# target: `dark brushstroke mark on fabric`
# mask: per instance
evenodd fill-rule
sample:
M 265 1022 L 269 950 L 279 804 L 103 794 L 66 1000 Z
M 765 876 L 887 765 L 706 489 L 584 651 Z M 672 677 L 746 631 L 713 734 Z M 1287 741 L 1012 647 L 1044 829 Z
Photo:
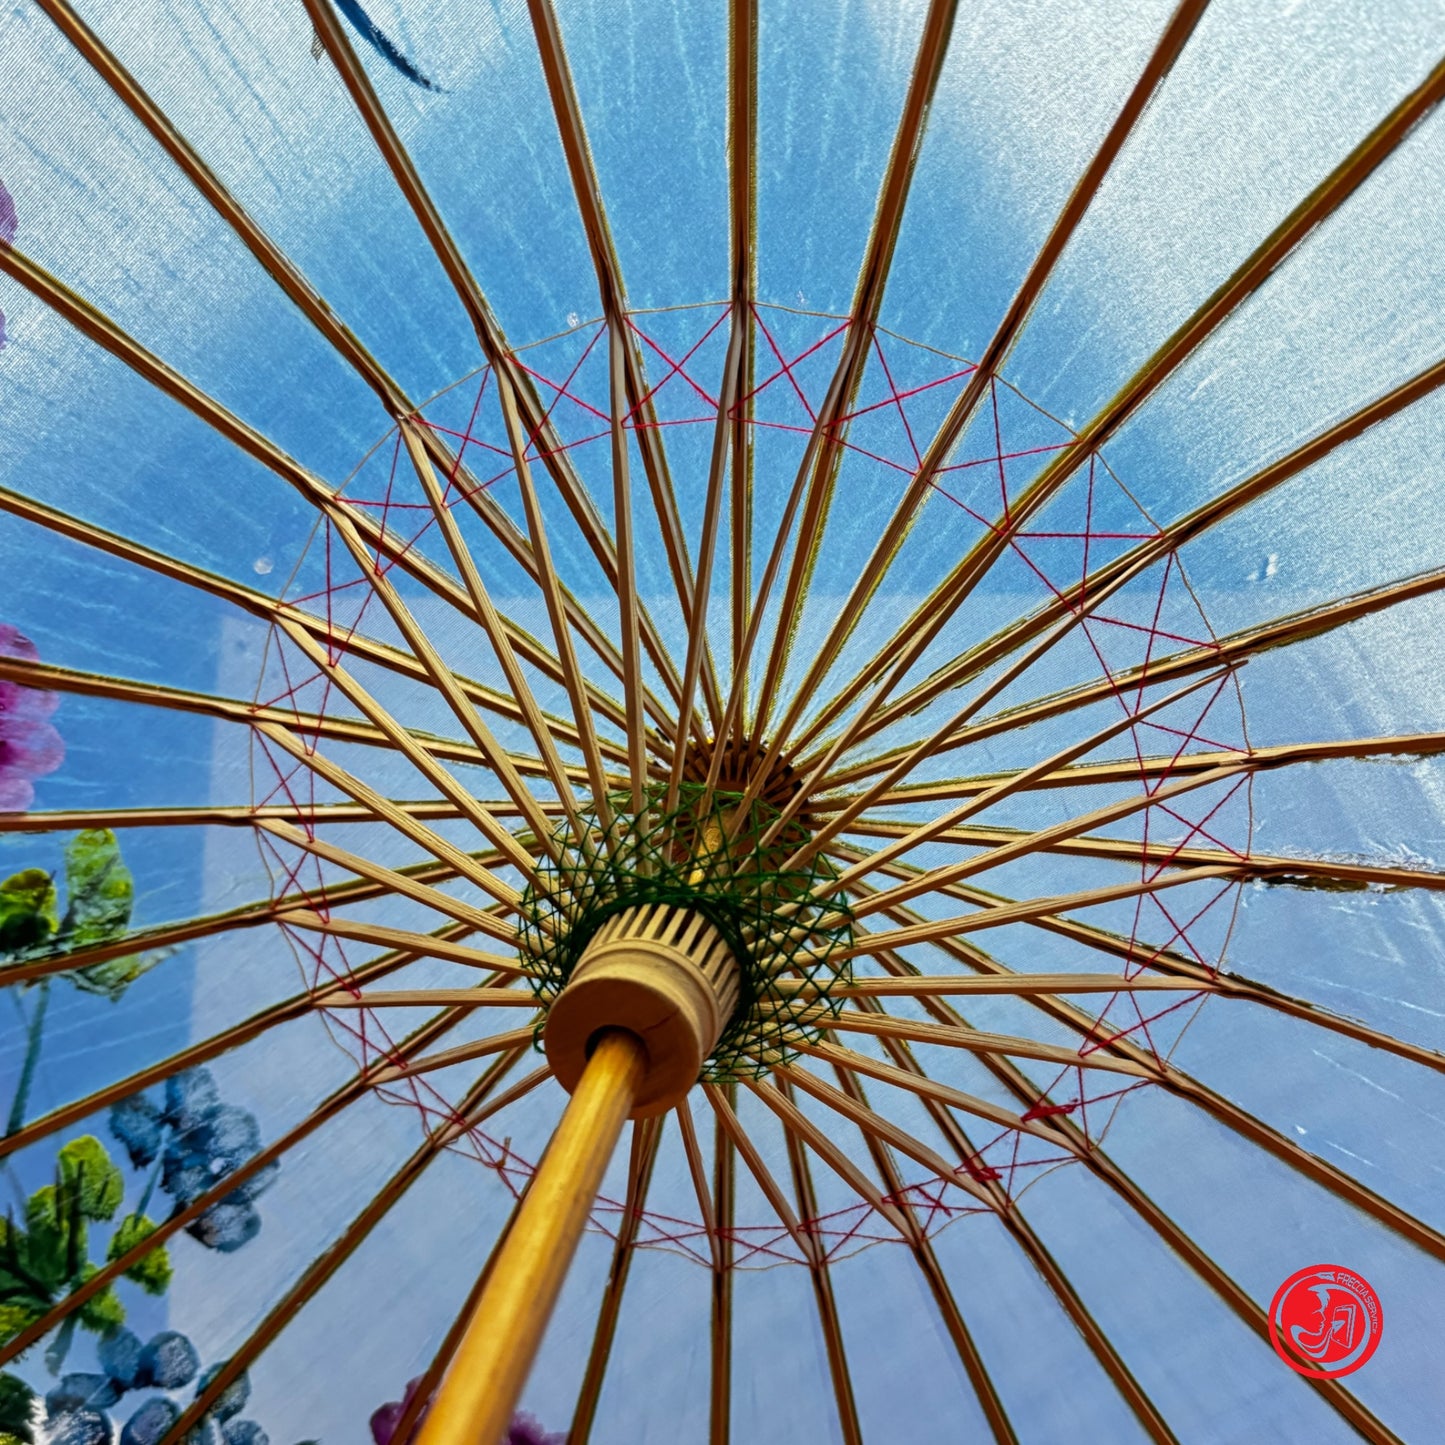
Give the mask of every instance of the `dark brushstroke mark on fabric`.
M 371 19 L 356 0 L 336 0 L 337 7 L 356 30 L 390 65 L 415 84 L 429 91 L 441 91 L 439 87 L 419 70 L 412 63 Z
M 13 243 L 18 223 L 18 219 L 12 196 L 0 180 L 0 242 L 8 246 Z M 0 309 L 0 351 L 6 346 L 5 318 L 4 313 Z

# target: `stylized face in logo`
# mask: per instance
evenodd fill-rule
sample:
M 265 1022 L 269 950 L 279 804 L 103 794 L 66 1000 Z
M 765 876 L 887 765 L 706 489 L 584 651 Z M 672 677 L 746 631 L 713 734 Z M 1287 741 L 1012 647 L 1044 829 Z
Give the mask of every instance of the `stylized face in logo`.
M 1354 1273 L 1335 1265 L 1318 1265 L 1297 1272 L 1281 1285 L 1270 1306 L 1269 1327 L 1276 1352 L 1291 1368 L 1304 1375 L 1319 1378 L 1336 1378 L 1357 1370 L 1369 1360 L 1380 1342 L 1383 1315 L 1377 1295 L 1366 1281 Z

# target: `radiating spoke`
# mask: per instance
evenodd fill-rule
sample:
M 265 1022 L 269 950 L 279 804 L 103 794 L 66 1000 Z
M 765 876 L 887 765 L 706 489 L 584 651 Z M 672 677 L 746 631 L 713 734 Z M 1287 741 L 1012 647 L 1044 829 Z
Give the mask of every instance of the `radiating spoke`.
M 1430 366 L 1179 519 L 1150 538 L 1092 570 L 1078 584 L 1062 583 L 1033 613 L 972 646 L 938 671 L 912 694 L 915 701 L 925 701 L 966 682 L 1059 623 L 1077 622 L 1129 582 L 1186 544 L 1201 537 L 1367 431 L 1434 392 L 1445 382 L 1445 359 Z M 798 741 L 805 744 L 834 721 L 862 689 L 847 689 L 821 711 Z
M 1371 615 L 1445 589 L 1445 570 L 1434 570 L 1329 603 L 1287 615 L 1227 635 L 1211 644 L 1157 657 L 1130 669 L 1100 677 L 1051 696 L 992 715 L 963 728 L 935 745 L 935 756 L 1010 730 L 1028 726 L 1133 691 L 1147 684 L 1162 685 L 1206 669 L 1235 666 L 1272 649 L 1311 639 Z M 897 749 L 833 773 L 827 783 L 837 789 L 893 766 L 904 750 Z M 923 704 L 917 690 L 894 704 L 900 718 Z M 885 724 L 880 713 L 859 730 L 858 740 L 876 734 Z
M 1187 752 L 1174 755 L 1139 755 L 1114 761 L 1070 765 L 1043 776 L 1032 773 L 1016 791 L 1089 785 L 1137 785 L 1162 778 L 1234 766 L 1255 773 L 1297 763 L 1378 757 L 1424 758 L 1445 752 L 1445 732 L 1430 733 L 1295 743 L 1238 751 Z M 878 797 L 873 805 L 880 807 L 978 797 L 1001 783 L 1010 783 L 1023 775 L 1017 771 L 955 779 L 899 785 Z M 865 818 L 852 823 L 851 832 L 877 832 L 884 836 L 902 836 L 917 824 L 896 825 Z M 851 808 L 858 795 L 838 794 L 811 799 L 808 806 L 815 813 Z M 959 840 L 973 833 L 986 834 L 989 829 L 950 829 L 937 835 L 940 839 L 956 833 Z
M 232 604 L 269 625 L 286 618 L 334 648 L 416 681 L 427 681 L 427 674 L 418 661 L 402 650 L 377 641 L 354 629 L 339 630 L 327 619 L 89 523 L 16 492 L 0 487 L 0 510 Z M 458 674 L 455 681 L 470 701 L 494 714 L 515 721 L 525 721 L 523 711 L 512 697 Z M 555 658 L 512 622 L 502 619 L 512 647 L 550 679 L 561 681 L 561 670 Z M 619 725 L 625 720 L 624 710 L 594 687 L 590 687 L 591 709 Z M 569 722 L 547 715 L 547 724 L 560 739 L 576 747 L 578 739 Z M 626 759 L 625 750 L 608 740 L 602 740 L 603 751 L 615 761 Z
M 329 0 L 304 0 L 317 35 L 331 57 L 381 155 L 428 240 L 473 325 L 480 346 L 496 377 L 500 402 L 518 409 L 520 447 L 514 438 L 513 453 L 520 475 L 529 443 L 535 442 L 538 454 L 610 582 L 617 586 L 617 559 L 612 541 L 572 466 L 545 410 L 507 343 L 475 279 L 391 123 Z M 676 698 L 678 684 L 674 671 L 652 624 L 644 617 L 641 622 L 651 658 Z M 571 621 L 587 636 L 606 642 L 584 610 L 571 598 L 565 602 Z M 467 498 L 489 522 L 497 505 L 479 488 L 467 488 Z M 530 570 L 540 578 L 541 558 Z M 613 662 L 614 670 L 622 677 L 621 662 Z
M 713 1234 L 716 1261 L 713 1273 L 710 1319 L 710 1370 L 709 1445 L 729 1445 L 731 1415 L 733 1298 L 735 1241 L 734 1224 L 736 1152 L 727 1129 L 715 1127 L 713 1193 L 716 1226 Z M 719 1086 L 725 1102 L 732 1108 L 737 1085 L 729 1083 Z M 751 0 L 733 0 L 734 5 L 751 3 Z
M 662 1136 L 663 1119 L 634 1122 L 627 1192 L 614 1246 L 612 1263 L 599 1308 L 593 1341 L 568 1436 L 569 1445 L 584 1445 L 589 1438 L 615 1337 L 624 1292 L 635 1253 L 637 1238 Z
M 318 858 L 371 881 L 390 891 L 412 899 L 444 915 L 469 924 L 478 930 L 507 943 L 513 943 L 518 935 L 514 926 L 426 883 L 364 857 L 278 820 L 258 824 L 260 830 L 273 835 Z M 519 895 L 512 894 L 514 903 Z
M 829 389 L 819 408 L 777 541 L 785 542 L 799 495 L 802 499 L 798 533 L 781 598 L 778 626 L 767 661 L 755 718 L 755 730 L 765 733 L 804 605 L 834 493 L 847 425 L 868 360 L 928 114 L 943 68 L 957 8 L 957 0 L 931 0 L 926 15 L 900 120 L 895 133 L 849 315 L 850 319 Z M 792 721 L 807 701 L 808 692 L 800 692 L 780 725 L 764 766 L 765 773 L 782 749 Z M 765 579 L 757 610 L 764 609 L 769 584 Z
M 1107 406 L 1078 433 L 1075 443 L 1061 453 L 1008 506 L 1007 515 L 997 520 L 910 618 L 876 652 L 861 674 L 866 680 L 886 674 L 888 689 L 896 686 L 1004 552 L 1084 462 L 1112 437 L 1236 309 L 1262 286 L 1290 253 L 1314 230 L 1346 203 L 1445 95 L 1445 64 L 1443 60 L 1284 218 L 1227 280 L 1223 282 L 1142 366 Z
M 887 570 L 896 557 L 932 487 L 937 473 L 947 462 L 983 396 L 987 393 L 1068 243 L 1145 108 L 1173 66 L 1208 4 L 1208 0 L 1182 0 L 1099 148 L 1070 195 L 997 328 L 918 466 L 880 539 L 845 600 L 838 617 L 800 685 L 796 700 L 779 731 L 790 735 L 802 711 L 853 632 Z
M 348 971 L 345 977 L 320 988 L 309 989 L 262 1010 L 226 1030 L 43 1115 L 0 1139 L 0 1158 L 16 1152 L 184 1070 L 195 1068 L 243 1045 L 272 1028 L 330 1006 L 337 998 L 376 982 L 437 950 L 452 948 L 471 931 L 463 924 L 449 924 L 433 935 L 416 936 L 416 945 L 395 950 Z M 454 1011 L 455 1022 L 465 1015 Z
M 632 564 L 630 532 L 630 491 L 627 481 L 628 430 L 635 435 L 684 621 L 693 636 L 706 635 L 706 602 L 693 577 L 685 536 L 638 347 L 626 327 L 626 289 L 611 234 L 558 19 L 550 0 L 528 0 L 528 11 L 579 214 L 593 260 L 609 341 L 617 565 L 614 580 L 621 606 L 624 651 L 641 612 Z M 704 669 L 704 684 L 715 719 L 720 705 L 710 658 Z M 694 722 L 685 711 L 679 718 L 679 736 L 686 736 Z M 623 429 L 630 415 L 634 426 Z
M 486 1116 L 488 1096 L 500 1076 L 500 1065 L 495 1065 L 462 1097 L 449 1119 L 434 1128 L 401 1169 L 380 1186 L 364 1208 L 289 1289 L 217 1371 L 173 1425 L 167 1435 L 178 1442 L 205 1417 L 223 1393 L 276 1338 L 355 1251 L 439 1154 L 474 1128 Z
M 819 1145 L 830 1152 L 829 1164 L 876 1212 L 884 1213 L 882 1196 L 866 1177 L 796 1108 L 785 1083 L 763 1086 L 749 1083 L 754 1093 L 777 1114 L 784 1127 L 785 1139 L 799 1212 L 805 1221 L 817 1220 L 819 1213 L 803 1139 L 819 1153 Z M 810 1265 L 810 1275 L 832 1383 L 840 1428 L 845 1445 L 863 1445 L 852 1382 L 827 1259 L 822 1256 Z M 903 1233 L 903 1225 L 896 1209 L 889 1207 L 886 1213 Z
M 176 923 L 161 924 L 128 933 L 120 938 L 26 961 L 0 965 L 0 985 L 27 983 L 138 953 L 175 948 L 198 939 L 281 920 L 294 909 L 310 910 L 316 904 L 312 895 L 302 892 L 241 905 L 229 910 Z M 328 886 L 327 901 L 334 908 L 387 896 L 392 890 L 388 883 L 370 878 Z M 428 861 L 394 870 L 410 883 L 431 884 L 449 881 L 456 876 L 451 866 Z M 482 853 L 473 856 L 479 863 L 498 863 L 497 856 Z
M 272 722 L 258 725 L 257 733 L 324 781 L 374 812 L 374 816 L 439 860 L 449 863 L 455 870 L 500 903 L 515 904 L 519 896 L 514 888 L 474 862 L 469 854 L 415 818 L 392 805 L 384 795 L 295 736 L 290 730 Z M 530 856 L 498 821 L 488 818 L 483 832 L 504 855 L 527 876 L 535 876 L 535 864 Z M 271 831 L 294 827 L 290 824 L 268 822 L 257 825 Z M 477 809 L 468 810 L 476 822 Z

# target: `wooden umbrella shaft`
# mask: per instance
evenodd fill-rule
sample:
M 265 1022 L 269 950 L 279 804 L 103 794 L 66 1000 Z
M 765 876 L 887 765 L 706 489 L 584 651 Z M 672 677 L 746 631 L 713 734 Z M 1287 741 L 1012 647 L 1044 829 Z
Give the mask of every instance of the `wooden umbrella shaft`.
M 506 1432 L 596 1196 L 648 1063 L 645 1048 L 635 1034 L 612 1028 L 600 1034 L 583 1075 L 550 1142 L 442 1384 L 417 1436 L 417 1445 L 499 1445 Z

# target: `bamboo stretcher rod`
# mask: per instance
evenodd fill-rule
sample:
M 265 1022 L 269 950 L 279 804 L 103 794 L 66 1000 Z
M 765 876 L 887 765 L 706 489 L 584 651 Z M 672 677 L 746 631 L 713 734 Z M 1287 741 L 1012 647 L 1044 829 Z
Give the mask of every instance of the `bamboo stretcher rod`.
M 799 687 L 799 695 L 812 698 L 856 626 L 911 529 L 941 467 L 945 465 L 1013 345 L 1064 250 L 1149 101 L 1172 68 L 1207 6 L 1208 0 L 1183 0 L 1172 16 L 1128 97 L 1066 202 L 977 363 L 926 450 L 908 486 Z M 789 735 L 797 721 L 797 707 L 779 729 Z
M 1284 744 L 1248 750 L 1213 750 L 1169 756 L 1159 755 L 1065 766 L 1045 777 L 1033 778 L 1022 785 L 1022 790 L 1099 785 L 1129 786 L 1161 777 L 1182 775 L 1236 765 L 1258 772 L 1302 763 L 1381 757 L 1421 758 L 1445 753 L 1445 731 L 1364 738 Z M 871 806 L 878 807 L 949 800 L 980 795 L 997 785 L 1023 776 L 1018 770 L 950 780 L 899 785 L 877 798 Z M 858 795 L 832 795 L 808 800 L 810 812 L 832 812 L 848 807 Z
M 889 689 L 901 680 L 1014 539 L 1061 488 L 1083 461 L 1116 434 L 1143 404 L 1238 307 L 1257 291 L 1305 238 L 1347 202 L 1445 97 L 1445 63 L 1443 59 L 1415 89 L 1405 96 L 1276 227 L 1251 254 L 1162 345 L 1100 413 L 1079 432 L 1075 445 L 1050 462 L 958 563 L 948 577 L 879 650 L 863 675 L 871 677 L 887 670 Z M 826 708 L 817 723 L 825 727 L 835 715 Z
M 1096 568 L 1077 584 L 1064 586 L 1032 612 L 966 650 L 905 696 L 920 702 L 965 683 L 1064 619 L 1081 616 L 1094 600 L 1106 597 L 1176 550 L 1234 516 L 1370 429 L 1423 399 L 1445 383 L 1444 358 L 1401 383 L 1250 476 L 1207 501 L 1145 541 Z M 818 727 L 827 726 L 820 716 Z
M 333 61 L 398 188 L 416 218 L 469 317 L 497 383 L 499 401 L 506 417 L 519 482 L 530 478 L 526 449 L 531 442 L 611 585 L 616 585 L 617 561 L 614 543 L 567 455 L 566 449 L 501 331 L 478 284 L 397 133 L 329 0 L 304 0 L 315 30 Z M 622 677 L 621 660 L 587 613 L 569 596 L 565 601 L 569 627 L 575 626 L 594 648 L 603 647 L 609 667 Z M 649 619 L 644 618 L 644 638 L 650 657 L 675 700 L 679 684 L 669 657 Z M 529 551 L 514 553 L 540 585 L 545 580 L 546 562 Z M 486 493 L 471 487 L 467 499 L 489 519 L 499 510 Z M 665 710 L 653 700 L 648 708 L 668 736 L 672 725 Z
M 501 1071 L 494 1064 L 458 1102 L 454 1116 L 439 1125 L 401 1168 L 381 1185 L 363 1209 L 308 1267 L 211 1377 L 170 1428 L 178 1443 L 212 1411 L 220 1398 L 314 1298 L 442 1152 L 479 1125 L 502 1101 L 486 1099 Z
M 1140 974 L 1131 978 L 1113 974 L 1037 974 L 1024 973 L 998 977 L 938 976 L 920 975 L 904 977 L 855 979 L 852 983 L 819 983 L 801 980 L 777 979 L 769 988 L 786 999 L 816 997 L 830 1000 L 868 997 L 933 995 L 1020 995 L 1034 993 L 1119 993 L 1145 991 L 1196 992 L 1212 990 L 1212 984 L 1154 974 Z

